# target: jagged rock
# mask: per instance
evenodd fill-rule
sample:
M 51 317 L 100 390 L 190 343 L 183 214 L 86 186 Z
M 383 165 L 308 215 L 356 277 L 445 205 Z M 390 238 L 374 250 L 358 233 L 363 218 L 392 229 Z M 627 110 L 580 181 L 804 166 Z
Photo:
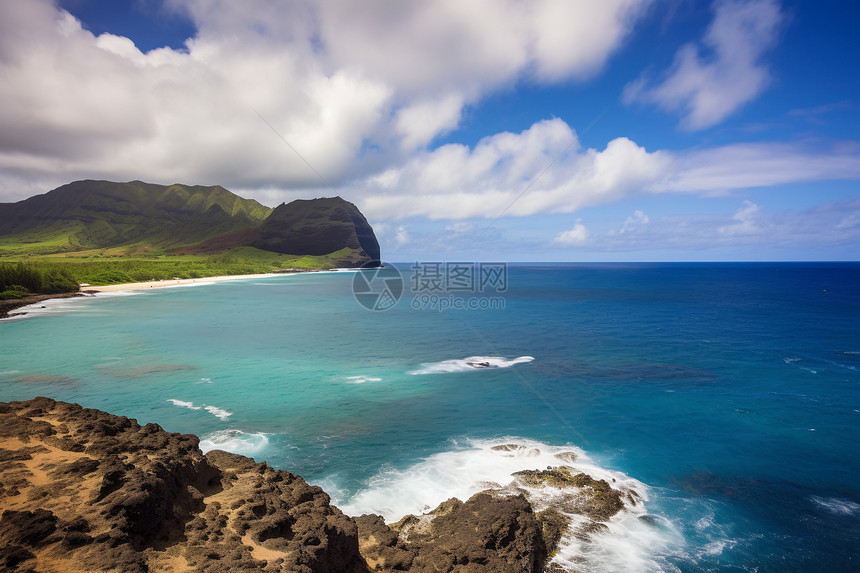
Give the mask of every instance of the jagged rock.
M 140 571 L 182 569 L 205 572 L 274 571 L 305 573 L 345 573 L 367 571 L 359 552 L 356 524 L 331 504 L 327 493 L 288 472 L 278 471 L 248 458 L 216 451 L 204 457 L 195 436 L 168 433 L 155 424 L 141 426 L 133 420 L 43 398 L 0 405 L 0 569 L 28 571 Z
M 358 518 L 360 543 L 369 564 L 379 570 L 406 570 L 413 572 L 459 571 L 472 573 L 491 572 L 529 573 L 542 571 L 547 555 L 540 524 L 527 500 L 521 495 L 504 496 L 482 491 L 465 502 L 455 499 L 448 500 L 429 513 L 421 516 L 408 516 L 388 528 L 379 516 L 364 516 Z
M 568 513 L 575 513 L 585 515 L 596 521 L 607 521 L 625 507 L 622 498 L 622 492 L 613 488 L 604 480 L 597 480 L 585 473 L 574 474 L 571 469 L 565 466 L 542 470 L 524 470 L 513 474 L 524 486 L 536 488 L 549 486 L 562 489 L 559 506 Z
M 327 493 L 298 476 L 239 455 L 218 451 L 202 454 L 196 436 L 168 433 L 155 424 L 140 425 L 134 420 L 44 398 L 0 404 L 0 571 L 118 571 L 134 573 L 151 571 L 336 573 L 385 572 L 536 573 L 555 570 L 547 562 L 572 524 L 566 513 L 580 513 L 592 519 L 571 534 L 584 537 L 607 529 L 603 522 L 620 509 L 622 494 L 605 483 L 565 467 L 516 473 L 513 485 L 479 493 L 464 502 L 452 498 L 425 515 L 409 515 L 389 527 L 380 516 L 366 515 L 352 520 L 331 504 Z M 550 507 L 536 514 L 524 491 L 549 486 L 560 488 L 558 510 Z M 505 444 L 498 451 L 529 455 L 531 449 Z
M 555 555 L 562 538 L 571 521 L 569 517 L 552 508 L 549 508 L 537 514 L 537 518 L 541 526 L 541 532 L 547 552 L 550 557 Z

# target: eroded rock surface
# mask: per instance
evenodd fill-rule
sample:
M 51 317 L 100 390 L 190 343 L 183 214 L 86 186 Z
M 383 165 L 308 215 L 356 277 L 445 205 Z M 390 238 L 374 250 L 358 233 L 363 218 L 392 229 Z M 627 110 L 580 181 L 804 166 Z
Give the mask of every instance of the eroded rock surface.
M 542 526 L 527 500 L 521 495 L 505 496 L 482 491 L 465 502 L 451 498 L 429 513 L 419 516 L 410 515 L 388 527 L 379 516 L 367 515 L 357 518 L 362 551 L 371 567 L 384 571 L 393 570 L 420 572 L 457 571 L 480 573 L 500 572 L 527 573 L 542 571 L 547 557 L 547 548 L 542 535 Z
M 203 455 L 196 436 L 168 433 L 155 424 L 140 425 L 134 420 L 45 398 L 0 404 L 0 571 L 41 572 L 227 572 L 260 571 L 303 573 L 334 573 L 383 572 L 534 573 L 563 570 L 550 560 L 562 543 L 606 533 L 606 522 L 626 506 L 636 506 L 638 498 L 633 490 L 619 489 L 565 465 L 513 473 L 507 485 L 487 483 L 484 490 L 465 501 L 451 498 L 426 515 L 408 515 L 390 526 L 378 514 L 351 518 L 332 505 L 326 492 L 290 472 L 277 470 L 246 457 L 216 450 Z M 540 455 L 514 443 L 493 447 L 501 455 Z M 573 463 L 576 457 L 573 452 L 556 455 L 560 462 Z
M 163 571 L 269 571 L 349 573 L 368 570 L 358 551 L 356 524 L 331 504 L 327 494 L 287 471 L 277 471 L 249 458 L 217 451 L 203 456 L 195 436 L 167 433 L 155 424 L 141 426 L 132 420 L 39 397 L 28 402 L 0 403 L 0 569 L 12 571 L 117 571 L 128 572 Z

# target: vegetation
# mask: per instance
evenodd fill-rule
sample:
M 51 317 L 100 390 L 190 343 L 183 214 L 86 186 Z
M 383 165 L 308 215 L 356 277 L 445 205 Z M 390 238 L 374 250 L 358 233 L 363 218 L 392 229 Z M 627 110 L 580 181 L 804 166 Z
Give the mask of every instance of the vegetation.
M 154 250 L 176 249 L 221 235 L 261 224 L 272 210 L 252 200 L 244 199 L 219 186 L 154 185 L 138 181 L 123 183 L 90 180 L 73 182 L 42 195 L 38 195 L 17 203 L 0 204 L 0 255 L 24 256 L 107 248 L 123 246 L 130 252 L 143 253 Z
M 246 200 L 219 186 L 156 185 L 137 181 L 122 183 L 88 180 L 75 182 L 16 203 L 0 203 L 0 299 L 19 299 L 31 294 L 54 294 L 78 291 L 80 283 L 98 286 L 126 283 L 264 273 L 296 269 L 307 270 L 359 265 L 379 258 L 379 247 L 370 225 L 354 205 L 339 198 L 296 201 L 273 210 L 252 200 Z
M 0 263 L 0 300 L 20 298 L 33 294 L 54 294 L 79 291 L 79 284 L 66 269 L 50 264 L 37 264 L 21 262 L 15 263 Z
M 96 286 L 161 280 L 199 278 L 214 276 L 253 274 L 286 271 L 290 269 L 307 270 L 334 268 L 335 263 L 348 249 L 322 256 L 306 256 L 298 257 L 264 251 L 250 247 L 242 247 L 215 255 L 165 255 L 143 256 L 114 256 L 98 253 L 80 253 L 35 257 L 15 262 L 0 262 L 0 297 L 14 298 L 33 293 L 52 293 L 77 291 L 79 283 Z

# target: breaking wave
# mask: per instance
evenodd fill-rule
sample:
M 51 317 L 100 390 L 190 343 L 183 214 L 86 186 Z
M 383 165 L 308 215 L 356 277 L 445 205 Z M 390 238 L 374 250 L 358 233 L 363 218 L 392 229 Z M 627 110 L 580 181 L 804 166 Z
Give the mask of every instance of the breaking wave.
M 408 372 L 408 374 L 415 375 L 461 372 L 476 370 L 496 368 L 507 368 L 519 364 L 531 362 L 535 359 L 531 356 L 521 356 L 510 360 L 502 357 L 476 356 L 466 357 L 468 358 L 448 360 L 432 363 L 422 363 L 420 368 Z
M 235 429 L 227 429 L 213 432 L 202 437 L 200 441 L 200 449 L 205 453 L 215 449 L 222 450 L 232 453 L 253 457 L 261 453 L 269 444 L 268 434 L 260 432 L 250 433 Z
M 383 468 L 369 481 L 367 486 L 348 499 L 338 500 L 337 504 L 347 515 L 380 514 L 390 523 L 410 514 L 417 515 L 430 511 L 452 496 L 465 501 L 479 491 L 493 490 L 502 494 L 523 492 L 537 513 L 553 507 L 571 519 L 553 561 L 563 571 L 672 571 L 677 569 L 666 560 L 683 544 L 683 537 L 669 519 L 648 512 L 649 489 L 645 484 L 623 473 L 599 467 L 579 448 L 568 446 L 560 447 L 520 438 L 505 438 L 500 440 L 471 440 L 461 447 L 433 455 L 405 469 Z M 556 487 L 550 483 L 538 485 L 515 473 L 540 469 L 565 467 L 573 474 L 584 473 L 596 480 L 604 480 L 622 495 L 623 509 L 605 522 L 599 522 L 571 508 L 571 486 Z

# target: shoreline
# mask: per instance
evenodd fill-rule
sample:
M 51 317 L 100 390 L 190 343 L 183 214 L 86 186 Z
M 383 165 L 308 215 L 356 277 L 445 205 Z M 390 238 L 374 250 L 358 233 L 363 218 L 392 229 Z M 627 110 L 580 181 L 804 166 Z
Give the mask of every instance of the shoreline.
M 48 294 L 37 294 L 18 299 L 0 300 L 0 320 L 15 318 L 27 314 L 27 311 L 21 312 L 16 312 L 18 309 L 33 305 L 50 300 L 88 296 L 85 291 L 77 291 L 79 292 Z
M 151 288 L 159 288 L 200 285 L 233 280 L 269 278 L 275 276 L 297 274 L 311 272 L 320 272 L 316 269 L 308 269 L 266 273 L 239 275 L 225 275 L 184 279 L 173 279 L 98 286 L 84 285 L 79 292 L 48 294 L 34 294 L 23 298 L 4 300 L 0 301 L 0 320 L 19 318 L 27 314 L 27 310 L 19 311 L 26 307 L 50 300 L 88 296 L 94 296 L 100 293 L 141 290 L 147 290 Z
M 185 286 L 197 284 L 205 284 L 233 280 L 266 278 L 280 275 L 291 274 L 297 274 L 303 272 L 313 272 L 311 271 L 295 271 L 288 273 L 266 273 L 242 275 L 227 275 L 182 279 L 173 279 L 119 284 L 99 286 L 89 286 L 82 287 L 81 293 L 91 293 L 112 292 L 132 290 L 145 290 L 151 288 L 160 288 L 180 286 Z

